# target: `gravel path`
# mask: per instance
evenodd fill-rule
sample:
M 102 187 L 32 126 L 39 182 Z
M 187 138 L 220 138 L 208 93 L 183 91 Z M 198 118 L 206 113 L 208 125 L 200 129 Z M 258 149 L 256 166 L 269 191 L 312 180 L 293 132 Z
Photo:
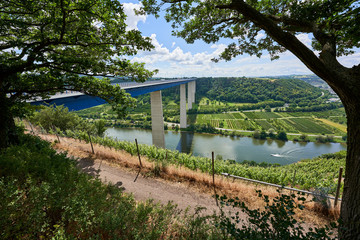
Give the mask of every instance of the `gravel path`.
M 191 210 L 197 207 L 206 207 L 205 213 L 210 214 L 215 211 L 219 213 L 219 209 L 216 205 L 216 200 L 209 195 L 200 193 L 188 188 L 180 183 L 174 183 L 157 179 L 145 177 L 140 174 L 135 183 L 134 180 L 138 174 L 129 172 L 111 165 L 103 161 L 83 158 L 79 160 L 79 167 L 85 172 L 93 176 L 97 175 L 102 181 L 114 184 L 123 189 L 127 193 L 131 193 L 136 200 L 144 201 L 150 198 L 155 200 L 155 202 L 166 204 L 170 201 L 177 205 L 181 209 L 185 209 L 189 206 Z

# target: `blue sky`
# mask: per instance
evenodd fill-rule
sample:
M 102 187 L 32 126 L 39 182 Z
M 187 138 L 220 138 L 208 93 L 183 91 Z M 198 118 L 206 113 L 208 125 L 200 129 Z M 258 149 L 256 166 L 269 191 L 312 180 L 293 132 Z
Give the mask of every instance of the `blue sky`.
M 175 37 L 171 35 L 172 30 L 170 22 L 168 23 L 161 17 L 157 19 L 151 15 L 143 16 L 136 16 L 133 9 L 140 7 L 138 1 L 132 0 L 128 0 L 123 4 L 125 12 L 128 15 L 127 22 L 129 29 L 139 29 L 144 36 L 151 37 L 152 42 L 155 47 L 151 52 L 139 52 L 136 56 L 131 58 L 132 61 L 145 62 L 148 69 L 158 69 L 159 73 L 155 77 L 235 77 L 274 76 L 296 74 L 313 74 L 298 59 L 289 52 L 282 53 L 279 60 L 271 61 L 269 55 L 265 52 L 260 59 L 254 56 L 244 55 L 235 58 L 228 62 L 222 61 L 218 63 L 211 62 L 211 59 L 218 56 L 229 42 L 229 40 L 222 40 L 215 44 L 207 44 L 201 41 L 197 41 L 193 44 L 187 44 L 183 39 Z M 357 50 L 355 54 L 345 57 L 340 57 L 339 61 L 347 67 L 351 67 L 360 62 L 360 50 Z M 308 46 L 311 44 L 311 37 L 305 34 L 297 35 L 302 42 Z

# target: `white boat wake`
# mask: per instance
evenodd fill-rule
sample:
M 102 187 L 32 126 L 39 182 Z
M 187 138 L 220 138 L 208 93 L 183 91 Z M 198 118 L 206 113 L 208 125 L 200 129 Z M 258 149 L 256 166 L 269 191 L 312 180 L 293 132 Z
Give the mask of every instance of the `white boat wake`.
M 286 157 L 284 155 L 276 154 L 271 154 L 271 156 L 278 157 Z

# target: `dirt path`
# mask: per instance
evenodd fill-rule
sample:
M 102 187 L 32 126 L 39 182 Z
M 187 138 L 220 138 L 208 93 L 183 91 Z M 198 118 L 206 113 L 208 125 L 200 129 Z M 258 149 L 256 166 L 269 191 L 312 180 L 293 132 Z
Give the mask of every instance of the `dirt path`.
M 211 214 L 215 212 L 220 213 L 220 209 L 217 205 L 212 191 L 208 193 L 204 193 L 200 191 L 195 187 L 189 186 L 188 182 L 167 181 L 161 178 L 150 177 L 148 172 L 144 174 L 145 168 L 138 176 L 136 168 L 120 166 L 116 163 L 128 161 L 131 166 L 131 161 L 135 160 L 137 165 L 138 161 L 137 157 L 120 151 L 116 151 L 104 148 L 97 145 L 94 146 L 95 150 L 99 155 L 90 153 L 89 144 L 83 143 L 67 138 L 60 138 L 61 142 L 54 147 L 60 152 L 66 151 L 69 157 L 72 157 L 78 161 L 78 167 L 84 172 L 90 175 L 99 177 L 104 183 L 111 183 L 123 189 L 127 193 L 132 194 L 137 201 L 145 201 L 152 198 L 154 201 L 165 205 L 171 202 L 177 205 L 179 209 L 184 210 L 188 208 L 192 214 L 197 207 L 207 208 L 202 211 L 203 214 Z M 58 138 L 56 136 L 44 135 L 39 135 L 45 140 L 52 142 Z M 227 207 L 223 209 L 228 212 L 233 208 Z M 246 215 L 240 211 L 240 213 L 245 220 Z M 115 151 L 118 155 L 114 156 Z M 137 176 L 136 183 L 134 181 Z
M 93 176 L 98 176 L 102 181 L 112 183 L 119 187 L 123 188 L 125 192 L 132 193 L 135 199 L 140 201 L 144 201 L 150 198 L 165 205 L 170 201 L 177 205 L 181 209 L 185 209 L 189 206 L 192 210 L 196 207 L 206 207 L 207 209 L 205 212 L 210 214 L 220 209 L 216 205 L 215 199 L 209 195 L 196 192 L 180 183 L 174 183 L 157 179 L 145 177 L 140 174 L 135 183 L 134 180 L 138 174 L 129 172 L 113 166 L 101 160 L 92 160 L 84 158 L 78 160 L 80 169 L 85 172 Z

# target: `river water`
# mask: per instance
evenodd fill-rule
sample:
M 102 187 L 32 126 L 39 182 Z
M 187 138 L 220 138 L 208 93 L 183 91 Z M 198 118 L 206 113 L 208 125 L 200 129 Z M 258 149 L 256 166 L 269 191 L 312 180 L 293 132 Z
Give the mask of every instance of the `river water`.
M 211 157 L 211 152 L 214 151 L 215 155 L 221 155 L 223 159 L 232 159 L 240 162 L 244 160 L 252 160 L 259 163 L 263 162 L 274 163 L 278 163 L 282 165 L 290 164 L 298 161 L 302 159 L 309 159 L 327 153 L 332 153 L 347 149 L 346 145 L 338 143 L 313 143 L 315 142 L 303 143 L 289 141 L 285 142 L 276 140 L 260 140 L 247 137 L 232 137 L 217 135 L 196 133 L 182 132 L 165 131 L 165 141 L 167 149 L 176 150 L 186 153 L 191 153 L 196 156 Z M 151 130 L 114 128 L 109 128 L 105 131 L 107 136 L 115 138 L 119 140 L 132 141 L 136 138 L 140 144 L 152 145 L 152 139 Z

